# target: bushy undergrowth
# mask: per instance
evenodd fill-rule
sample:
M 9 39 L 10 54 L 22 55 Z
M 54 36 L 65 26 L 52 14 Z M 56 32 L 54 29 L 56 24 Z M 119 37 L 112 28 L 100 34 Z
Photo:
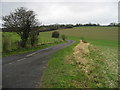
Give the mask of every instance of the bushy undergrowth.
M 3 51 L 6 52 L 10 50 L 10 46 L 11 42 L 10 36 L 6 35 L 2 35 L 2 39 L 3 37 L 2 41 Z
M 59 34 L 60 35 L 58 31 L 54 31 L 53 33 L 52 31 L 52 38 L 59 38 Z
M 64 43 L 62 39 L 58 38 L 51 38 L 51 36 L 48 36 L 52 34 L 49 34 L 45 33 L 45 36 L 43 35 L 42 34 L 44 34 L 44 31 L 41 35 L 41 32 L 40 34 L 37 39 L 33 32 L 31 35 L 31 39 L 30 37 L 27 42 L 26 48 L 22 48 L 21 45 L 21 40 L 19 36 L 14 32 L 2 32 L 2 51 L 3 57 L 6 56 L 14 55 L 22 53 L 29 51 L 30 51 L 34 50 L 34 47 L 36 51 L 36 49 L 40 49 L 43 48 L 43 44 L 44 46 L 44 48 L 52 45 L 52 44 L 55 45 L 62 43 Z M 33 43 L 34 42 L 36 43 Z

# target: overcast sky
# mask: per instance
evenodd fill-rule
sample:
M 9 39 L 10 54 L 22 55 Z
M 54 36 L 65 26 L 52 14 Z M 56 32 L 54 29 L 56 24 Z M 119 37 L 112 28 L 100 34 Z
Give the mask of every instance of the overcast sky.
M 9 15 L 9 13 L 15 11 L 13 10 L 19 7 L 25 7 L 34 11 L 37 15 L 37 17 L 42 24 L 68 24 L 85 23 L 89 23 L 89 22 L 93 23 L 108 24 L 112 22 L 118 22 L 118 1 L 120 0 L 2 0 L 1 4 L 0 2 L 0 7 L 2 7 L 2 13 L 0 13 L 0 16 Z M 0 19 L 0 23 L 2 22 Z

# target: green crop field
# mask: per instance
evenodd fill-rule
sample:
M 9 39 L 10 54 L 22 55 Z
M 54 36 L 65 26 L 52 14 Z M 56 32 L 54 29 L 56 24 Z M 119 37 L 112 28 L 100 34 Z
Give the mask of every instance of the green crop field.
M 61 88 L 87 88 L 85 87 L 92 88 L 117 88 L 118 86 L 118 27 L 75 27 L 75 28 L 56 30 L 59 31 L 61 35 L 62 34 L 66 35 L 68 39 L 74 40 L 78 42 L 77 43 L 62 50 L 55 54 L 51 60 L 48 65 L 48 67 L 44 73 L 42 80 L 42 86 L 40 87 Z M 72 62 L 76 62 L 74 58 L 72 57 L 73 55 L 73 48 L 78 44 L 81 39 L 82 39 L 88 42 L 92 45 L 92 48 L 96 48 L 96 51 L 95 51 L 90 48 L 90 54 L 88 58 L 88 56 L 84 56 L 84 58 L 88 60 L 89 64 L 86 64 L 86 67 L 89 66 L 88 72 L 93 72 L 88 74 L 87 75 L 83 72 L 84 68 L 81 64 L 75 64 L 77 63 L 71 64 L 65 63 L 72 61 Z M 45 32 L 48 33 L 53 33 L 51 32 Z M 99 68 L 94 68 L 97 66 Z M 91 63 L 90 61 L 91 59 Z
M 72 29 L 65 29 L 67 30 L 62 29 L 64 30 L 60 30 L 59 29 L 60 33 L 70 36 L 74 36 L 87 38 L 91 38 L 99 40 L 110 40 L 117 41 L 118 39 L 118 27 L 76 27 Z
M 118 45 L 118 27 L 75 27 L 75 28 L 56 30 L 60 32 L 60 34 L 65 34 L 69 40 L 70 39 L 76 40 L 76 39 L 80 40 L 82 38 L 96 45 L 100 45 L 101 47 L 101 45 L 108 46 L 114 46 Z M 44 32 L 42 35 L 44 36 L 51 35 L 52 32 Z

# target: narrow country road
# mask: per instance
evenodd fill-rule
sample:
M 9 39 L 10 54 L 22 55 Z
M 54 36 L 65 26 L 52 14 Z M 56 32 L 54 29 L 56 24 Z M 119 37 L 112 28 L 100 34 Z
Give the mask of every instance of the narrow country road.
M 47 48 L 24 54 L 3 58 L 2 63 L 2 87 L 5 88 L 36 88 L 40 85 L 40 81 L 44 70 L 47 66 L 48 62 L 53 54 L 54 54 L 61 49 L 62 49 L 74 43 L 75 43 L 75 41 L 69 40 L 68 39 L 68 43 L 55 46 Z

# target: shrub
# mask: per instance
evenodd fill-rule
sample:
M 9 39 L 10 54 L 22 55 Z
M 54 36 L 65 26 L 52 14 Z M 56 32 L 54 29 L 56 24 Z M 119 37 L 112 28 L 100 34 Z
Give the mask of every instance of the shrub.
M 32 31 L 30 34 L 30 42 L 31 46 L 33 46 L 37 45 L 38 41 L 39 32 L 35 31 Z
M 5 52 L 9 51 L 10 47 L 10 39 L 8 35 L 3 35 L 2 38 L 2 42 L 3 52 Z
M 55 38 L 59 38 L 59 32 L 58 31 L 54 31 L 52 34 L 52 37 Z
M 64 35 L 61 36 L 62 40 L 66 41 L 64 40 L 66 40 L 66 36 Z

